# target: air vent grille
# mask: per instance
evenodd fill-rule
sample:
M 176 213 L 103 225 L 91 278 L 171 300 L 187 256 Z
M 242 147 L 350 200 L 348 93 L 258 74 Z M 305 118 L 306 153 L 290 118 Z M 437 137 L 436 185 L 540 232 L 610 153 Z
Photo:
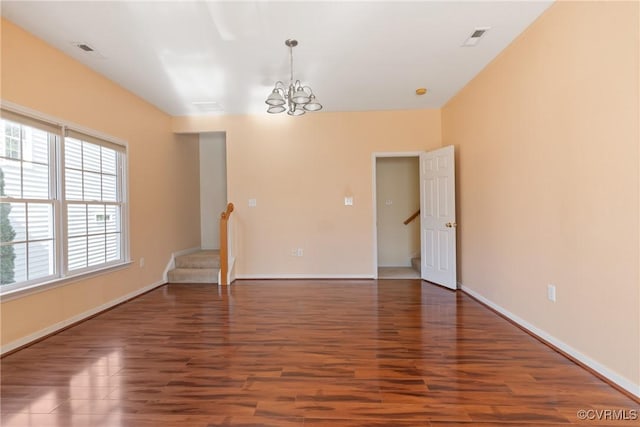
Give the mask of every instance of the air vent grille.
M 471 34 L 462 45 L 464 47 L 472 47 L 476 45 L 477 45 L 480 40 L 486 33 L 490 28 L 491 27 L 481 27 L 479 28 L 475 28 L 473 32 Z
M 94 50 L 92 47 L 87 44 L 83 43 L 78 43 L 80 44 L 76 44 L 77 47 L 84 51 L 89 52 L 93 52 Z
M 196 101 L 192 103 L 200 112 L 210 113 L 208 112 L 223 112 L 224 108 L 218 103 L 214 101 Z

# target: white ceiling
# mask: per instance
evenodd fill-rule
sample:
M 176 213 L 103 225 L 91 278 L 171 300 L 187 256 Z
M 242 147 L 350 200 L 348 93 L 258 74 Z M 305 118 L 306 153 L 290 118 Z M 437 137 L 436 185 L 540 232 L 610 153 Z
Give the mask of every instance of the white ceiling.
M 552 0 L 528 1 L 422 1 L 418 2 L 380 1 L 263 1 L 241 2 L 186 1 L 85 1 L 79 2 L 2 0 L 2 15 L 6 18 L 172 115 L 191 115 L 207 113 L 193 102 L 216 102 L 226 114 L 265 112 L 264 100 L 277 80 L 288 80 L 288 48 L 283 44 L 286 38 L 296 38 L 300 43 L 294 50 L 294 77 L 311 87 L 326 111 L 353 111 L 440 108 L 551 4 Z M 475 47 L 460 47 L 477 27 L 492 27 Z M 87 43 L 97 51 L 98 55 L 82 52 L 73 42 Z M 420 97 L 414 94 L 417 87 L 427 87 L 427 95 Z

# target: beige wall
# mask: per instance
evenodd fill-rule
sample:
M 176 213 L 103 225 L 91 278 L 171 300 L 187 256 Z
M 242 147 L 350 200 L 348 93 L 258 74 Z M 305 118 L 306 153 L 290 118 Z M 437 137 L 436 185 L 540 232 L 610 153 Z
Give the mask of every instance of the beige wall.
M 639 2 L 564 2 L 555 4 L 443 109 L 443 144 L 455 144 L 458 155 L 459 276 L 462 284 L 564 343 L 638 387 L 640 380 L 639 192 Z M 557 303 L 546 299 L 547 284 L 557 285 Z
M 239 277 L 352 277 L 374 277 L 373 228 L 373 196 L 372 153 L 425 150 L 440 147 L 440 110 L 416 110 L 391 112 L 315 113 L 300 117 L 258 115 L 185 118 L 174 118 L 174 129 L 179 132 L 227 131 L 228 200 L 235 203 L 238 234 L 237 273 Z M 298 258 L 291 255 L 292 248 L 302 248 L 304 255 Z M 354 205 L 349 207 L 344 205 L 345 196 L 354 197 Z M 257 207 L 248 208 L 248 199 L 256 199 Z
M 128 141 L 129 147 L 130 237 L 133 265 L 119 271 L 80 281 L 33 295 L 1 302 L 1 341 L 3 346 L 162 280 L 163 271 L 173 251 L 199 246 L 200 235 L 199 218 L 198 140 L 196 136 L 175 136 L 171 131 L 170 117 L 9 22 L 2 19 L 1 38 L 1 99 Z M 145 257 L 145 267 L 139 267 L 138 259 Z
M 420 221 L 419 217 L 405 226 L 404 221 L 420 207 L 420 196 L 419 163 L 418 157 L 384 157 L 376 159 L 376 186 L 378 266 L 410 266 L 412 257 L 420 256 Z
M 226 208 L 227 201 L 226 186 L 226 137 L 224 133 L 202 133 L 199 138 L 200 178 L 200 210 L 201 232 L 201 249 L 219 249 L 219 221 L 220 215 Z

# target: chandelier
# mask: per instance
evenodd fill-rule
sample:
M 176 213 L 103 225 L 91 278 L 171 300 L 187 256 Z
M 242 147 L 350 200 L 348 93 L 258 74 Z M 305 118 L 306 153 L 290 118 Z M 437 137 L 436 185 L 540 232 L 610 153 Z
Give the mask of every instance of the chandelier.
M 288 87 L 281 81 L 277 81 L 272 92 L 264 102 L 269 105 L 267 112 L 273 114 L 280 113 L 286 111 L 288 115 L 295 116 L 303 115 L 308 111 L 312 112 L 322 109 L 322 105 L 317 101 L 313 92 L 309 86 L 303 86 L 299 80 L 294 81 L 293 74 L 293 47 L 297 46 L 298 41 L 294 39 L 287 39 L 284 44 L 289 47 L 290 67 L 290 78 Z

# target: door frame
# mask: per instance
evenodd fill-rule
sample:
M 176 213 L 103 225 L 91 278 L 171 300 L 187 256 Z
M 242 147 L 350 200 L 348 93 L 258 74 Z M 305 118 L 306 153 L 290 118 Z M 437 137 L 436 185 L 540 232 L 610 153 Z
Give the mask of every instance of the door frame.
M 373 215 L 373 254 L 372 252 L 373 260 L 373 265 L 374 269 L 373 274 L 373 279 L 378 279 L 378 253 L 377 224 L 377 169 L 376 164 L 378 158 L 386 158 L 407 157 L 420 159 L 420 154 L 426 152 L 424 151 L 387 152 L 372 152 L 372 199 L 373 203 L 372 207 Z M 420 201 L 422 197 L 420 193 Z

